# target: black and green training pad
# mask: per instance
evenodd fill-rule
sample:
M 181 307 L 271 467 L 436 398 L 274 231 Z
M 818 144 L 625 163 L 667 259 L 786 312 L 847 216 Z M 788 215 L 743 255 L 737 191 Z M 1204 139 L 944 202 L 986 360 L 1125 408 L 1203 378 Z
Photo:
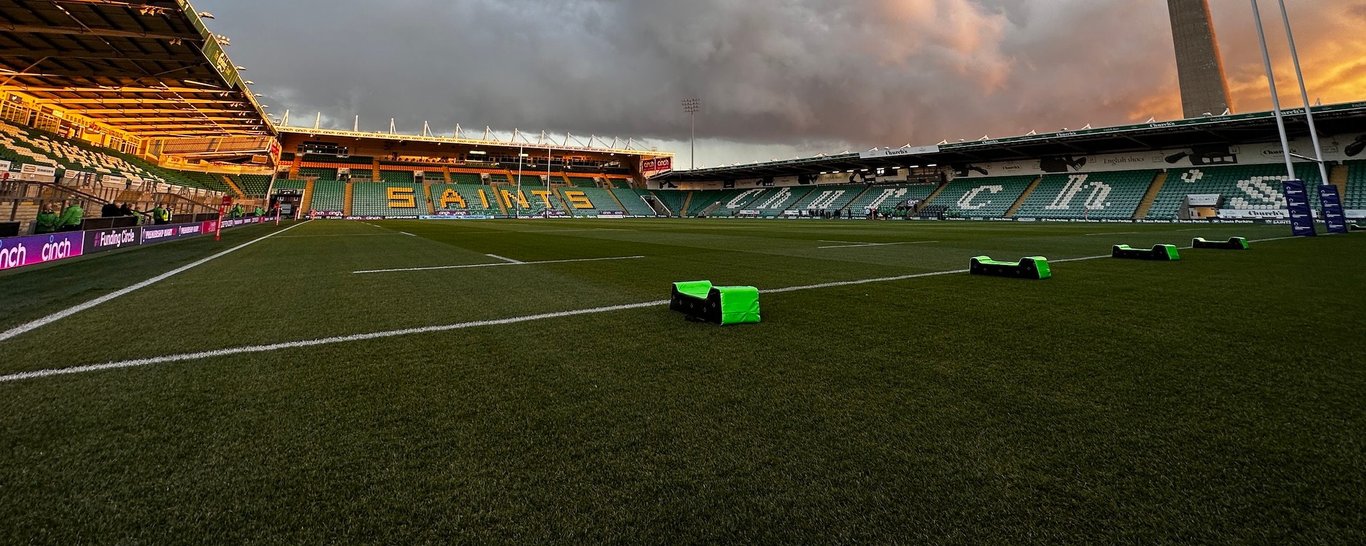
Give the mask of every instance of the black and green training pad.
M 1246 238 L 1242 237 L 1233 237 L 1226 241 L 1209 241 L 1201 237 L 1193 239 L 1192 248 L 1199 249 L 1239 250 L 1249 250 L 1250 246 Z
M 1032 279 L 1047 279 L 1051 277 L 1051 271 L 1047 258 L 1040 256 L 1026 257 L 1017 262 L 1010 262 L 994 260 L 987 256 L 979 256 L 971 259 L 970 266 L 970 275 L 982 275 Z
M 1162 261 L 1179 261 L 1180 257 L 1178 249 L 1175 245 L 1169 244 L 1161 244 L 1155 245 L 1150 249 L 1133 248 L 1126 244 L 1112 246 L 1112 257 L 1116 258 L 1127 259 Z
M 673 283 L 670 305 L 670 310 L 682 312 L 691 319 L 723 325 L 757 323 L 761 321 L 758 289 L 750 286 L 735 286 L 725 287 L 713 286 L 711 282 L 703 280 L 678 282 Z

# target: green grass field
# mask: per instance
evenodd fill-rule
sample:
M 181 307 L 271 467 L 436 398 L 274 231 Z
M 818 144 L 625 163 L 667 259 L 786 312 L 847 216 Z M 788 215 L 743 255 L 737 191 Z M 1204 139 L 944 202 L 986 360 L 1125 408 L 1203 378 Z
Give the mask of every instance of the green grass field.
M 0 544 L 128 544 L 889 542 L 1040 543 L 1366 543 L 1366 327 L 1366 239 L 1359 235 L 1254 242 L 1249 252 L 1183 250 L 1177 263 L 1079 259 L 1107 255 L 1111 244 L 1189 243 L 1191 237 L 1270 239 L 1288 236 L 1289 227 L 828 221 L 547 220 L 475 222 L 315 222 L 226 232 L 222 243 L 194 239 L 0 276 L 0 330 L 9 330 L 243 243 L 277 234 L 201 266 L 0 343 L 0 428 Z M 699 279 L 761 287 L 764 323 L 726 328 L 689 322 L 663 305 L 672 281 Z M 1042 254 L 1056 261 L 1046 282 L 976 277 L 959 272 L 980 253 L 1003 259 Z M 13 374 L 140 360 L 147 364 L 58 375 Z M 451 328 L 350 340 L 324 338 L 447 325 Z M 355 273 L 363 271 L 497 263 L 494 267 Z M 222 350 L 171 362 L 158 357 Z

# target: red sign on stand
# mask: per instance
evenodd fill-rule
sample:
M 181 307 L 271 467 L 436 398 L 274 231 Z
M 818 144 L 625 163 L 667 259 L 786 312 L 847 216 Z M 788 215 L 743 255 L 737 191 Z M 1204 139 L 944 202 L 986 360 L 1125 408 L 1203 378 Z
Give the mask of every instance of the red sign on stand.
M 215 241 L 221 241 L 221 234 L 223 219 L 229 208 L 233 205 L 233 199 L 229 196 L 225 195 L 222 199 L 220 206 L 218 223 L 215 233 Z

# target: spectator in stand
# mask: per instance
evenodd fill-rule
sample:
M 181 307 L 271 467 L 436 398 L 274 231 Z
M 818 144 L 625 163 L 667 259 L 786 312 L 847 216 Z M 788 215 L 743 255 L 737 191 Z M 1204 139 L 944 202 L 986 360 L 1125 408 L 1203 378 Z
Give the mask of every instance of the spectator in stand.
M 40 212 L 37 218 L 35 228 L 35 233 L 40 234 L 51 233 L 56 231 L 58 227 L 59 216 L 49 204 Z
M 162 225 L 168 223 L 166 209 L 160 204 L 158 204 L 152 211 L 153 220 L 155 225 Z
M 84 212 L 77 202 L 73 202 L 65 208 L 62 213 L 59 220 L 60 226 L 59 231 L 74 231 L 79 230 L 83 221 Z
M 103 205 L 101 209 L 101 217 L 105 217 L 105 218 L 118 216 L 118 206 L 111 202 Z
M 118 216 L 133 216 L 134 213 L 129 203 L 124 203 L 118 210 Z

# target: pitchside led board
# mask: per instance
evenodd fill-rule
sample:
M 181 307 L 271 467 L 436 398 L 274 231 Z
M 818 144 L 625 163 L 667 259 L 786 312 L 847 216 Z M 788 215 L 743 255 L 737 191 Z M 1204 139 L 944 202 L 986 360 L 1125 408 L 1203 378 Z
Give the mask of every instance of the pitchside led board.
M 1318 189 L 1322 212 L 1327 232 L 1344 234 L 1348 232 L 1345 215 L 1338 188 L 1333 185 L 1320 185 Z
M 1283 191 L 1285 195 L 1292 228 L 1293 236 L 1315 236 L 1316 232 L 1311 208 L 1305 184 L 1302 180 L 1286 180 L 1283 184 Z

